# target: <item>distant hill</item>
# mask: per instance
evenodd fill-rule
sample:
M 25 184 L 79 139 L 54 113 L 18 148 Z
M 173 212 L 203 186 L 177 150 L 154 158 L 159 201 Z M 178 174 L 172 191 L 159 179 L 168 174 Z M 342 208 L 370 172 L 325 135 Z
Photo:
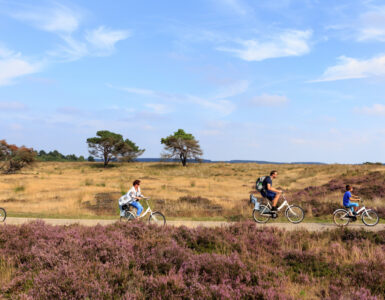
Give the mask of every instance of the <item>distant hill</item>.
M 201 161 L 204 163 L 247 163 L 268 164 L 313 164 L 317 165 L 324 164 L 326 163 L 318 162 L 289 162 L 291 163 L 283 162 L 272 162 L 268 161 L 250 160 L 239 160 L 219 161 L 215 161 L 205 159 Z M 166 160 L 163 160 L 159 158 L 138 158 L 137 161 L 140 162 L 177 162 L 180 160 L 174 160 L 170 159 Z M 188 160 L 189 163 L 196 163 L 196 161 L 194 160 Z

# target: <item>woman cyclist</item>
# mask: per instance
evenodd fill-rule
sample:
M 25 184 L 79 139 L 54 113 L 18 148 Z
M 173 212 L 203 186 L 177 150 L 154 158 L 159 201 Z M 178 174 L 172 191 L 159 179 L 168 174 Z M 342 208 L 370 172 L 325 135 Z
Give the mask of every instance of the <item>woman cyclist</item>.
M 125 206 L 130 205 L 136 208 L 137 210 L 137 217 L 140 215 L 143 210 L 142 206 L 139 202 L 140 198 L 145 197 L 141 194 L 140 185 L 140 180 L 134 180 L 133 185 L 129 191 L 119 199 L 119 202 L 120 216 L 124 216 L 124 210 Z

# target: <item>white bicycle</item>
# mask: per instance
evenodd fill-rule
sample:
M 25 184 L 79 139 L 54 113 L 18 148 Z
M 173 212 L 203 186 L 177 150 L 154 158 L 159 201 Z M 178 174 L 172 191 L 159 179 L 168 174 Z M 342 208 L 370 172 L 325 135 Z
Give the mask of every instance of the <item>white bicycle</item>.
M 361 219 L 363 223 L 367 226 L 374 226 L 378 224 L 379 220 L 379 218 L 377 214 L 374 210 L 370 209 L 366 209 L 366 208 L 363 204 L 362 206 L 356 213 L 356 215 L 352 215 L 351 212 L 350 208 L 342 209 L 338 209 L 334 211 L 333 216 L 333 220 L 336 225 L 341 226 L 345 226 L 352 222 L 356 221 L 359 216 L 361 215 Z M 360 200 L 362 204 L 365 201 L 361 200 Z
M 143 197 L 142 199 L 146 200 L 147 207 L 146 211 L 141 214 L 140 216 L 136 217 L 136 213 L 135 215 L 134 212 L 130 211 L 130 207 L 134 207 L 129 204 L 123 205 L 124 214 L 125 215 L 120 217 L 120 221 L 132 221 L 132 220 L 144 218 L 149 212 L 150 214 L 148 220 L 149 223 L 160 225 L 165 225 L 166 223 L 166 219 L 164 215 L 161 212 L 157 211 L 152 211 L 148 202 L 148 198 Z
M 296 205 L 290 205 L 285 197 L 282 192 L 282 197 L 284 201 L 277 209 L 277 211 L 271 211 L 272 206 L 268 200 L 267 205 L 261 204 L 259 205 L 259 209 L 253 209 L 253 216 L 254 220 L 258 223 L 264 223 L 268 222 L 270 218 L 276 218 L 279 211 L 286 207 L 285 214 L 286 218 L 292 223 L 296 224 L 302 222 L 304 218 L 304 212 L 302 208 Z

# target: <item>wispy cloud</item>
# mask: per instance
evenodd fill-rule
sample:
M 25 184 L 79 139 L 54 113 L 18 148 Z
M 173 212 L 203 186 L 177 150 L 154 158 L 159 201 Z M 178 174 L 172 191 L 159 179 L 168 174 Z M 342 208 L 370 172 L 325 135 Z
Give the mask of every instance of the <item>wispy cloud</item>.
M 278 106 L 286 104 L 288 102 L 288 98 L 285 96 L 275 95 L 263 94 L 260 96 L 256 96 L 249 100 L 249 104 L 257 106 Z
M 30 60 L 22 56 L 21 53 L 16 53 L 6 49 L 0 47 L 0 86 L 4 85 L 8 85 L 13 83 L 15 79 L 23 76 L 39 72 L 42 68 L 43 64 L 30 61 Z
M 63 58 L 63 59 L 71 61 L 77 60 L 85 56 L 89 55 L 89 51 L 88 47 L 86 43 L 78 40 L 69 35 L 60 36 L 65 43 L 65 44 L 61 45 L 56 49 L 48 52 L 51 56 Z
M 184 96 L 184 99 L 188 100 L 189 102 L 194 103 L 203 107 L 209 109 L 222 113 L 224 115 L 228 115 L 232 113 L 235 109 L 236 107 L 234 103 L 228 100 L 213 100 L 208 98 L 204 98 L 196 96 L 190 95 L 186 95 L 188 96 Z
M 250 11 L 250 7 L 248 7 L 245 3 L 240 0 L 214 0 L 214 2 L 218 5 L 225 7 L 232 11 L 234 13 L 240 15 L 245 15 Z
M 79 11 L 60 4 L 54 4 L 48 7 L 29 7 L 25 11 L 14 12 L 10 14 L 13 18 L 30 24 L 38 29 L 52 33 L 56 35 L 64 42 L 55 49 L 48 52 L 48 55 L 70 61 L 74 61 L 86 56 L 107 56 L 113 54 L 117 42 L 124 40 L 131 36 L 130 30 L 118 30 L 107 28 L 104 26 L 100 26 L 92 30 L 86 30 L 81 34 L 80 27 L 83 16 Z
M 246 91 L 249 84 L 247 81 L 241 81 L 235 83 L 233 87 L 229 86 L 226 90 L 222 90 L 209 97 L 205 97 L 188 94 L 184 94 L 168 93 L 147 89 L 136 88 L 130 87 L 119 87 L 109 84 L 107 84 L 108 87 L 130 93 L 146 97 L 157 98 L 162 100 L 167 101 L 178 103 L 190 103 L 198 105 L 204 108 L 216 111 L 224 115 L 227 115 L 231 113 L 236 109 L 236 105 L 231 101 L 223 98 L 230 98 L 242 93 Z
M 341 56 L 338 58 L 339 62 L 337 65 L 333 66 L 327 68 L 320 78 L 309 82 L 315 82 L 332 81 L 350 79 L 365 78 L 375 76 L 381 76 L 385 75 L 385 55 L 380 56 L 365 60 L 361 60 L 344 56 Z
M 385 116 L 385 105 L 381 104 L 374 104 L 370 107 L 367 106 L 363 107 L 357 107 L 354 109 L 356 113 L 369 115 L 378 116 Z
M 217 50 L 233 53 L 240 58 L 247 61 L 261 61 L 265 59 L 292 56 L 300 56 L 310 52 L 310 47 L 309 42 L 312 35 L 312 30 L 307 30 L 303 31 L 299 30 L 286 30 L 268 39 L 258 39 L 240 40 L 236 43 L 242 46 L 237 48 L 229 47 L 218 47 Z
M 58 107 L 56 111 L 61 114 L 75 115 L 79 115 L 83 114 L 83 111 L 76 107 L 71 106 L 68 106 L 64 107 Z
M 80 22 L 82 18 L 81 14 L 63 5 L 57 3 L 50 7 L 29 7 L 24 11 L 22 11 L 11 13 L 11 16 L 21 21 L 27 22 L 40 29 L 46 31 L 50 32 L 65 33 L 71 33 L 77 30 Z
M 123 91 L 134 94 L 145 96 L 153 96 L 160 97 L 159 93 L 156 92 L 152 90 L 146 89 L 142 89 L 130 87 L 118 87 L 108 83 L 106 85 L 107 87 Z
M 119 41 L 124 40 L 131 36 L 131 32 L 127 30 L 114 30 L 103 27 L 105 26 L 101 26 L 96 29 L 86 32 L 86 40 L 94 47 L 99 50 L 100 55 L 108 55 L 114 51 L 115 44 Z
M 0 110 L 3 111 L 22 111 L 27 109 L 27 106 L 24 104 L 19 102 L 13 101 L 15 102 L 0 102 Z
M 343 13 L 337 17 L 333 18 L 338 22 L 332 25 L 326 26 L 326 29 L 337 32 L 342 40 L 350 39 L 359 42 L 377 41 L 381 42 L 385 42 L 385 6 L 379 6 L 373 5 L 372 1 L 363 1 L 360 4 L 359 14 L 352 15 L 351 6 L 345 6 L 347 13 Z
M 170 111 L 169 107 L 163 104 L 157 103 L 148 103 L 144 105 L 153 111 L 151 112 L 153 112 L 157 114 L 166 114 L 170 112 Z
M 229 98 L 243 93 L 247 91 L 250 85 L 249 81 L 245 80 L 241 80 L 234 82 L 225 87 L 220 90 L 215 94 L 214 98 L 218 99 L 222 98 Z
M 377 7 L 362 14 L 359 19 L 359 26 L 356 27 L 358 31 L 358 35 L 357 37 L 358 41 L 376 40 L 384 42 L 385 40 L 385 6 L 381 7 Z

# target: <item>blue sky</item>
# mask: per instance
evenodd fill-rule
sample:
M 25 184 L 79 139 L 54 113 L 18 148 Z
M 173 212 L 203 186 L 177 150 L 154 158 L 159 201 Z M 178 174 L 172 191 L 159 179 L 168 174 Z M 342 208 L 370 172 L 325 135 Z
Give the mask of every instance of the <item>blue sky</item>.
M 0 0 L 0 137 L 11 143 L 47 150 L 56 149 L 66 154 L 88 155 L 86 140 L 100 130 L 110 130 L 122 134 L 147 150 L 142 157 L 158 157 L 162 150 L 160 139 L 181 128 L 193 134 L 200 142 L 205 158 L 215 160 L 245 159 L 279 161 L 319 161 L 331 163 L 360 163 L 366 161 L 385 161 L 385 3 L 381 1 L 343 1 L 284 0 L 266 1 L 227 0 L 161 1 L 16 1 Z

